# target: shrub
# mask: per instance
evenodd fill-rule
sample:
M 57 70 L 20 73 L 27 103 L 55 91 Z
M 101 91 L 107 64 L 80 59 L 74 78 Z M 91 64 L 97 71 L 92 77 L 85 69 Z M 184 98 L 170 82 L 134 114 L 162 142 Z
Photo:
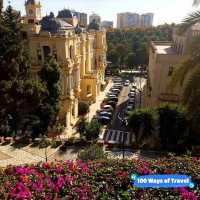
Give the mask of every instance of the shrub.
M 101 146 L 100 148 L 98 145 L 92 145 L 88 147 L 80 152 L 78 156 L 79 158 L 80 159 L 84 161 L 93 160 L 103 159 L 107 157 L 106 156 Z
M 39 142 L 39 148 L 45 148 L 51 145 L 51 140 L 45 137 L 43 137 Z
M 52 141 L 51 147 L 54 148 L 56 148 L 60 146 L 61 144 L 62 146 L 62 141 L 58 140 L 54 140 L 56 141 Z
M 159 134 L 161 141 L 162 147 L 165 149 L 172 148 L 176 148 L 178 144 L 183 144 L 186 139 L 187 139 L 188 133 L 188 129 L 186 116 L 186 112 L 184 108 L 182 106 L 173 104 L 164 104 L 157 108 L 158 109 L 159 119 Z
M 86 124 L 86 128 L 85 131 L 86 131 L 85 133 L 86 139 L 91 140 L 96 139 L 98 138 L 101 131 L 102 125 L 97 121 L 99 120 L 93 119 L 90 123 Z
M 143 135 L 140 135 L 141 138 L 146 137 L 152 134 L 155 128 L 156 123 L 156 119 L 157 117 L 155 109 L 149 108 L 151 109 L 139 109 L 135 111 L 130 113 L 128 120 L 128 127 L 135 132 L 136 137 L 136 141 L 137 141 L 140 133 Z
M 161 158 L 157 160 L 144 160 L 140 159 L 136 160 L 105 160 L 91 161 L 87 163 L 80 160 L 74 161 L 69 160 L 62 162 L 41 163 L 21 166 L 9 166 L 4 169 L 0 170 L 0 199 L 19 199 L 17 200 L 31 199 L 35 200 L 42 199 L 86 199 L 90 200 L 103 199 L 122 199 L 126 200 L 143 199 L 147 200 L 160 199 L 170 199 L 197 200 L 200 196 L 200 160 L 186 156 L 184 157 L 175 157 L 172 155 L 168 158 Z M 140 175 L 149 174 L 186 174 L 190 176 L 192 181 L 195 185 L 194 189 L 184 188 L 180 189 L 168 188 L 150 188 L 146 189 L 131 187 L 130 182 L 130 174 L 136 174 Z
M 79 116 L 83 116 L 87 114 L 89 111 L 89 105 L 87 103 L 83 102 L 79 102 L 78 107 L 78 114 Z

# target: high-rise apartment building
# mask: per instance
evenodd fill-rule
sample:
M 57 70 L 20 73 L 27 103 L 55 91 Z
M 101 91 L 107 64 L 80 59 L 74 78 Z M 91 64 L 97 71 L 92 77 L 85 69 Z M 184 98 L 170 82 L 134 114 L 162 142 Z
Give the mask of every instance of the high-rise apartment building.
M 125 13 L 121 13 L 117 14 L 117 28 L 119 29 L 135 27 L 151 27 L 153 23 L 153 18 L 154 14 L 152 13 L 148 13 L 141 15 L 137 14 L 139 13 L 134 13 L 126 12 Z
M 85 13 L 83 13 L 72 10 L 71 12 L 74 14 L 72 15 L 74 15 L 78 18 L 79 24 L 81 27 L 86 27 L 87 25 L 87 14 Z
M 89 22 L 90 24 L 93 20 L 94 21 L 98 24 L 101 25 L 101 17 L 97 14 L 93 13 L 93 14 L 89 16 Z
M 141 27 L 151 27 L 153 23 L 153 19 L 154 15 L 153 13 L 144 13 L 146 14 L 142 14 L 141 17 Z

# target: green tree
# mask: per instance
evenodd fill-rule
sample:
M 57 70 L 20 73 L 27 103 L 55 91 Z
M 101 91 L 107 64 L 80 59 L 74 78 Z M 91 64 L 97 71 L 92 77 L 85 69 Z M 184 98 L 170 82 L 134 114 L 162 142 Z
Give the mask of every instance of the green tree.
M 60 72 L 59 67 L 54 57 L 50 56 L 49 56 L 45 63 L 42 67 L 41 71 L 39 73 L 42 83 L 46 86 L 47 90 L 47 94 L 45 98 L 44 98 L 40 107 L 37 112 L 41 122 L 39 128 L 38 126 L 39 131 L 43 134 L 47 132 L 48 128 L 52 128 L 55 125 L 59 110 L 60 86 L 59 88 Z
M 30 65 L 29 54 L 27 46 L 27 41 L 22 38 L 22 29 L 20 21 L 20 14 L 13 10 L 10 5 L 6 10 L 0 17 L 0 44 L 1 42 L 0 49 L 0 97 L 0 122 L 3 129 L 7 123 L 9 126 L 10 130 L 16 133 L 18 129 L 19 130 L 24 130 L 25 131 L 28 126 L 33 126 L 35 121 L 30 119 L 36 118 L 32 115 L 34 110 L 40 105 L 43 95 L 45 91 L 44 87 L 38 82 L 31 79 L 29 71 L 30 71 Z
M 188 52 L 188 56 L 178 65 L 173 75 L 173 76 L 171 84 L 172 88 L 174 84 L 178 84 L 182 87 L 183 91 L 182 98 L 182 103 L 186 106 L 187 110 L 187 115 L 191 125 L 192 131 L 194 133 L 198 135 L 199 135 L 200 124 L 196 122 L 198 122 L 200 118 L 200 102 L 199 98 L 200 94 L 200 64 L 199 66 L 200 61 L 200 57 L 199 53 L 200 49 L 200 37 L 196 36 L 198 37 L 195 37 L 192 43 Z
M 89 123 L 86 125 L 86 131 L 85 133 L 86 139 L 91 140 L 96 139 L 98 138 L 102 127 L 100 123 L 99 124 L 98 120 L 94 120 L 96 119 L 93 120 Z
M 130 113 L 128 120 L 128 126 L 135 134 L 136 142 L 139 142 L 139 138 L 144 139 L 144 138 L 149 136 L 154 132 L 156 123 L 156 113 L 154 109 L 150 108 L 151 109 L 140 109 Z
M 127 52 L 127 47 L 123 44 L 118 44 L 115 49 L 117 53 L 119 60 L 120 65 L 123 65 L 125 60 L 125 58 L 127 54 L 128 50 Z
M 126 58 L 126 65 L 130 68 L 134 68 L 136 65 L 137 63 L 136 60 L 137 62 L 136 58 L 137 60 L 135 53 L 129 53 Z
M 195 11 L 190 14 L 184 19 L 182 25 L 181 23 L 180 32 L 181 33 L 185 32 L 188 28 L 197 23 L 200 22 L 200 11 L 198 10 L 199 11 Z M 200 1 L 198 0 L 193 0 L 193 6 L 195 6 L 195 7 L 200 5 Z
M 171 147 L 172 149 L 176 148 L 178 144 L 181 144 L 185 142 L 185 138 L 187 138 L 188 130 L 186 115 L 185 109 L 182 106 L 168 104 L 164 105 L 163 105 L 158 108 L 159 118 L 159 135 L 161 140 L 161 144 L 163 149 L 167 149 Z
M 89 107 L 88 103 L 83 102 L 79 102 L 78 107 L 78 114 L 79 116 L 83 116 L 87 114 L 89 111 Z

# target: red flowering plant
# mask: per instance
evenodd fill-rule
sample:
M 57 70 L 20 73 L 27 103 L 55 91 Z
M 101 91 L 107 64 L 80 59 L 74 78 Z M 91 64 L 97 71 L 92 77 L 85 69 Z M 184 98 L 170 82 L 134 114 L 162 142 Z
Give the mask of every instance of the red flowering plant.
M 172 158 L 168 158 L 153 160 L 134 160 L 130 161 L 126 160 L 106 160 L 90 161 L 86 163 L 80 160 L 72 161 L 45 163 L 39 163 L 34 165 L 16 166 L 10 166 L 0 171 L 0 199 L 35 200 L 53 200 L 66 198 L 70 200 L 77 199 L 87 200 L 104 199 L 144 199 L 149 200 L 159 197 L 163 199 L 169 195 L 175 199 L 185 199 L 195 200 L 200 198 L 200 189 L 199 185 L 200 181 L 200 161 L 189 157 L 174 157 Z M 194 189 L 157 189 L 153 188 L 147 189 L 142 189 L 131 187 L 130 177 L 133 173 L 138 175 L 176 173 L 190 175 L 195 185 Z

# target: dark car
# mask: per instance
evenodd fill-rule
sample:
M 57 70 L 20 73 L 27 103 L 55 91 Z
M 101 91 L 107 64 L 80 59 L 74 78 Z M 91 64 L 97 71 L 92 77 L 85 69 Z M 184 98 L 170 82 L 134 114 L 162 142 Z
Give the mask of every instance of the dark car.
M 110 105 L 104 105 L 102 109 L 102 111 L 104 111 L 113 112 L 114 110 L 112 106 Z
M 100 123 L 104 125 L 108 125 L 111 121 L 111 118 L 105 116 L 101 116 L 97 118 Z
M 131 98 L 135 98 L 136 94 L 135 92 L 130 92 L 128 96 Z
M 111 112 L 101 111 L 99 114 L 99 116 L 103 116 L 107 117 L 112 118 L 112 114 L 113 115 Z
M 111 101 L 113 100 L 109 101 L 108 100 L 107 104 L 112 106 L 114 109 L 116 106 L 116 101 Z
M 116 97 L 108 97 L 107 102 L 110 101 L 118 102 L 118 98 Z

